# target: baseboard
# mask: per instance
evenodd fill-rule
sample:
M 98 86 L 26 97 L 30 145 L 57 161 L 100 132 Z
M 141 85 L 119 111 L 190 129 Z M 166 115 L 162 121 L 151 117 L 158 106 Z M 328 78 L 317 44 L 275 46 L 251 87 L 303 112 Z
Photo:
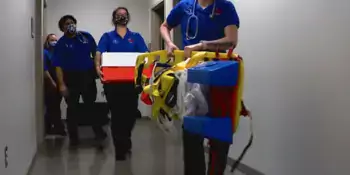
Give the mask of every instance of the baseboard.
M 242 163 L 240 163 L 237 168 L 237 170 L 238 170 L 244 174 L 247 175 L 265 175 L 265 174 L 249 166 Z M 230 157 L 228 157 L 227 161 L 227 165 L 232 166 L 236 161 L 236 160 Z M 209 148 L 207 145 L 205 148 L 205 152 L 208 153 L 209 153 Z

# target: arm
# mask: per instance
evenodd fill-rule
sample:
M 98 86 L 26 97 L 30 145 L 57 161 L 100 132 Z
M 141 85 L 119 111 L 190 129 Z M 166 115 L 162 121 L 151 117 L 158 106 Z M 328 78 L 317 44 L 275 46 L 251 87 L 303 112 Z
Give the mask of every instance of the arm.
M 161 25 L 160 29 L 160 33 L 162 37 L 167 44 L 170 43 L 172 43 L 172 38 L 171 40 L 170 32 L 172 28 L 171 29 L 166 21 Z
M 90 46 L 91 48 L 91 54 L 92 58 L 95 58 L 97 47 L 96 41 L 95 40 L 91 34 L 89 33 L 87 33 L 90 45 L 92 46 Z
M 91 48 L 92 46 L 91 51 L 91 57 L 94 58 L 95 58 L 96 55 L 97 45 L 94 39 L 92 39 L 93 42 Z
M 222 15 L 221 13 L 221 16 L 225 18 L 223 22 L 225 37 L 222 38 L 217 40 L 209 41 L 202 41 L 202 49 L 205 50 L 225 50 L 236 47 L 238 39 L 238 30 L 240 22 L 239 19 L 238 15 L 232 2 L 227 2 L 227 5 Z
M 235 48 L 237 44 L 238 36 L 238 29 L 236 25 L 230 25 L 226 27 L 225 28 L 225 37 L 217 40 L 207 41 L 202 41 L 203 43 L 203 50 L 214 50 L 212 51 L 219 50 L 226 50 L 231 48 Z
M 136 33 L 136 42 L 137 52 L 139 52 L 144 53 L 142 52 L 147 52 L 149 51 L 145 42 L 142 36 L 138 33 Z
M 49 72 L 50 71 L 45 70 L 44 73 L 44 77 L 50 81 L 51 85 L 54 85 L 52 86 L 56 87 L 56 83 L 53 79 Z
M 172 43 L 172 40 L 170 35 L 170 31 L 174 28 L 180 24 L 184 14 L 183 5 L 184 7 L 183 2 L 179 2 L 171 11 L 167 17 L 166 21 L 160 26 L 160 32 L 162 37 L 167 44 L 170 43 Z
M 49 80 L 49 81 L 51 84 L 52 85 L 55 87 L 56 87 L 56 83 L 53 79 L 48 70 L 48 59 L 49 59 L 47 54 L 44 52 L 44 61 L 43 59 L 44 65 L 44 78 L 48 80 Z
M 60 87 L 65 87 L 66 86 L 64 80 L 63 71 L 61 67 L 56 67 L 56 74 L 59 88 Z
M 64 51 L 64 46 L 63 48 L 61 42 L 58 42 L 55 47 L 55 49 L 53 53 L 52 60 L 52 64 L 55 68 L 56 72 L 58 86 L 61 87 L 65 87 L 64 79 L 63 74 L 63 72 L 61 66 L 61 59 L 63 59 L 63 55 L 62 54 Z
M 100 70 L 101 62 L 102 53 L 109 51 L 107 50 L 108 42 L 108 33 L 104 33 L 100 39 L 95 56 L 95 68 L 98 70 Z
M 101 56 L 102 58 L 101 54 L 102 56 L 101 52 L 97 51 L 95 55 L 95 61 L 94 59 L 95 64 L 95 68 L 98 69 L 100 69 L 101 65 Z

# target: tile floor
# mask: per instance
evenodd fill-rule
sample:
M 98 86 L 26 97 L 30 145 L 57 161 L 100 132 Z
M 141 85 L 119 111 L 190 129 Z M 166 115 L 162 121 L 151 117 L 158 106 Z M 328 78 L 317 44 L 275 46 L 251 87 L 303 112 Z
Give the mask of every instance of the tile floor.
M 96 149 L 90 144 L 89 135 L 92 136 L 90 128 L 84 128 L 80 129 L 80 133 L 85 136 L 83 144 L 79 149 L 74 151 L 69 149 L 65 140 L 63 139 L 48 139 L 39 152 L 34 162 L 29 175 L 182 175 L 183 173 L 182 159 L 181 140 L 179 136 L 167 137 L 161 132 L 153 122 L 143 119 L 138 121 L 133 133 L 133 152 L 132 156 L 129 160 L 122 162 L 115 162 L 114 160 L 112 143 L 107 143 L 107 148 L 103 150 Z M 238 172 L 234 175 L 244 175 Z

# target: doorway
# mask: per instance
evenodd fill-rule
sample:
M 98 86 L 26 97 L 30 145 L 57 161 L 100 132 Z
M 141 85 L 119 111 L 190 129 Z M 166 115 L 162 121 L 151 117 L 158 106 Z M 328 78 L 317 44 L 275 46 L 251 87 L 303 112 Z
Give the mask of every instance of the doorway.
M 164 10 L 164 1 L 161 1 L 161 2 L 153 7 L 151 11 L 151 46 L 150 50 L 152 51 L 159 50 L 164 50 L 165 48 L 165 43 L 161 36 L 160 31 L 160 26 L 164 21 L 165 17 Z

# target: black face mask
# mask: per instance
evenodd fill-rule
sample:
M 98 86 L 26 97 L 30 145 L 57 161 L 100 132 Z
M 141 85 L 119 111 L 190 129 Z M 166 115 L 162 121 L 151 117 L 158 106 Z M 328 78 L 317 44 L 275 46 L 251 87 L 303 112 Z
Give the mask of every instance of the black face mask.
M 114 21 L 114 24 L 117 25 L 123 25 L 124 26 L 128 24 L 129 20 L 127 16 L 123 15 L 117 15 Z

